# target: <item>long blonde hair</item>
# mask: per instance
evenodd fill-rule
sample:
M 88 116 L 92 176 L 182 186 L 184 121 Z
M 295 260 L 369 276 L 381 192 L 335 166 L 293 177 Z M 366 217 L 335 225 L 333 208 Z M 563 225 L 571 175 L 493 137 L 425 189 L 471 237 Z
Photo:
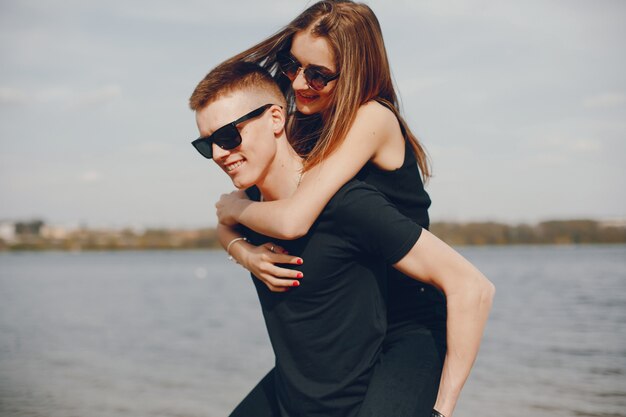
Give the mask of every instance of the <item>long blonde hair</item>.
M 289 137 L 296 150 L 306 154 L 305 171 L 321 162 L 341 145 L 355 119 L 360 106 L 372 100 L 380 101 L 393 112 L 399 121 L 403 134 L 412 146 L 422 175 L 426 180 L 430 175 L 429 163 L 425 150 L 399 113 L 397 100 L 380 25 L 374 13 L 367 5 L 346 0 L 324 0 L 313 4 L 280 31 L 266 40 L 231 58 L 227 62 L 242 60 L 255 62 L 273 73 L 287 100 L 289 110 L 293 115 L 289 127 Z M 290 80 L 277 70 L 276 53 L 290 48 L 294 33 L 309 29 L 312 35 L 323 37 L 329 41 L 340 75 L 333 89 L 329 106 L 324 112 L 324 124 L 320 115 L 306 116 L 297 112 Z

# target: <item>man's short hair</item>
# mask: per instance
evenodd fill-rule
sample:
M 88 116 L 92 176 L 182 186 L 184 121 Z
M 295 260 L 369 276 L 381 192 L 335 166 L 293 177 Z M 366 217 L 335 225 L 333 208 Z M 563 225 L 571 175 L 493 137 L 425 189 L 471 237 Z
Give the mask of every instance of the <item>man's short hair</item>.
M 257 64 L 243 61 L 220 64 L 208 73 L 204 78 L 196 87 L 189 100 L 189 105 L 192 110 L 199 111 L 212 102 L 223 96 L 233 92 L 242 90 L 261 91 L 270 94 L 276 101 L 276 103 L 285 107 L 285 99 L 283 94 L 273 78 L 269 72 Z

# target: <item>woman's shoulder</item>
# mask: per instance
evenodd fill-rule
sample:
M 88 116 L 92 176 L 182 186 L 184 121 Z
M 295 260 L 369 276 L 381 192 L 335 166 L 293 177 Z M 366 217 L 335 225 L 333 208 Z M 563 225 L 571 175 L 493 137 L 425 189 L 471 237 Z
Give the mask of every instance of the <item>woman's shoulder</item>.
M 397 118 L 394 112 L 390 108 L 376 100 L 373 99 L 361 105 L 358 110 L 356 116 L 356 120 L 373 124 L 379 124 L 382 126 L 389 126 L 390 122 L 395 122 L 390 124 L 392 125 L 397 124 Z
M 370 138 L 376 137 L 376 148 L 370 160 L 377 168 L 384 170 L 395 170 L 403 165 L 405 157 L 405 140 L 400 123 L 395 113 L 386 105 L 376 100 L 370 100 L 359 108 L 353 127 L 361 134 L 361 137 L 366 136 Z
M 401 129 L 397 118 L 393 111 L 384 105 L 375 100 L 370 100 L 360 106 L 357 111 L 355 119 L 350 130 L 357 133 L 362 137 L 362 135 L 375 136 L 379 139 L 378 143 L 382 144 L 387 143 L 390 137 L 401 136 Z

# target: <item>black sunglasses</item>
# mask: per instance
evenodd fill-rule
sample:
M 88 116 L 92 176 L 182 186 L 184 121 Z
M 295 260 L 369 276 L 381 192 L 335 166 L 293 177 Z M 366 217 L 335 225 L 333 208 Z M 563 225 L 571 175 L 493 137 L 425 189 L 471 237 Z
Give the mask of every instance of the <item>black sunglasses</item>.
M 192 144 L 201 155 L 208 159 L 212 159 L 213 156 L 212 147 L 213 142 L 222 149 L 229 150 L 236 148 L 241 144 L 242 139 L 236 126 L 250 119 L 258 117 L 275 104 L 266 104 L 254 110 L 253 110 L 240 118 L 219 128 L 209 136 L 201 137 L 193 141 Z
M 325 74 L 320 70 L 314 67 L 308 67 L 303 69 L 304 77 L 308 86 L 312 89 L 318 91 L 322 90 L 329 82 L 338 78 L 339 77 L 339 73 L 332 75 Z M 292 81 L 296 78 L 299 71 L 302 67 L 301 63 L 296 60 L 291 54 L 290 52 L 283 50 L 277 54 L 277 61 L 280 71 Z

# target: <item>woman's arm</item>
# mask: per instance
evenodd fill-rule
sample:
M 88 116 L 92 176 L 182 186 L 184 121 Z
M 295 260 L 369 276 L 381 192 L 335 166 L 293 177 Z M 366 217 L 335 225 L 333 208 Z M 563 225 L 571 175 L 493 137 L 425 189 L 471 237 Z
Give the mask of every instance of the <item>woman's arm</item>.
M 462 388 L 469 374 L 478 352 L 481 339 L 495 292 L 494 285 L 468 261 L 446 244 L 424 229 L 419 240 L 404 258 L 393 266 L 405 274 L 419 280 L 436 286 L 444 292 L 447 302 L 447 350 L 435 409 L 448 417 L 452 415 Z
M 218 239 L 225 251 L 230 243 L 229 255 L 233 257 L 236 262 L 240 264 L 266 285 L 272 292 L 282 292 L 287 291 L 290 287 L 299 285 L 298 280 L 303 277 L 302 273 L 296 270 L 289 269 L 276 266 L 276 264 L 287 264 L 300 265 L 304 262 L 301 258 L 288 255 L 286 251 L 281 247 L 270 242 L 260 246 L 255 246 L 242 239 L 233 242 L 233 240 L 244 237 L 233 228 L 218 223 L 217 231 Z
M 237 194 L 223 195 L 216 205 L 219 223 L 230 224 L 241 223 L 265 235 L 283 239 L 294 239 L 305 235 L 325 206 L 339 188 L 356 175 L 363 166 L 380 152 L 393 134 L 400 131 L 398 121 L 392 112 L 377 102 L 372 101 L 365 104 L 358 110 L 356 118 L 343 142 L 335 152 L 327 157 L 325 161 L 308 171 L 293 196 L 287 199 L 269 202 L 255 202 L 239 198 Z

